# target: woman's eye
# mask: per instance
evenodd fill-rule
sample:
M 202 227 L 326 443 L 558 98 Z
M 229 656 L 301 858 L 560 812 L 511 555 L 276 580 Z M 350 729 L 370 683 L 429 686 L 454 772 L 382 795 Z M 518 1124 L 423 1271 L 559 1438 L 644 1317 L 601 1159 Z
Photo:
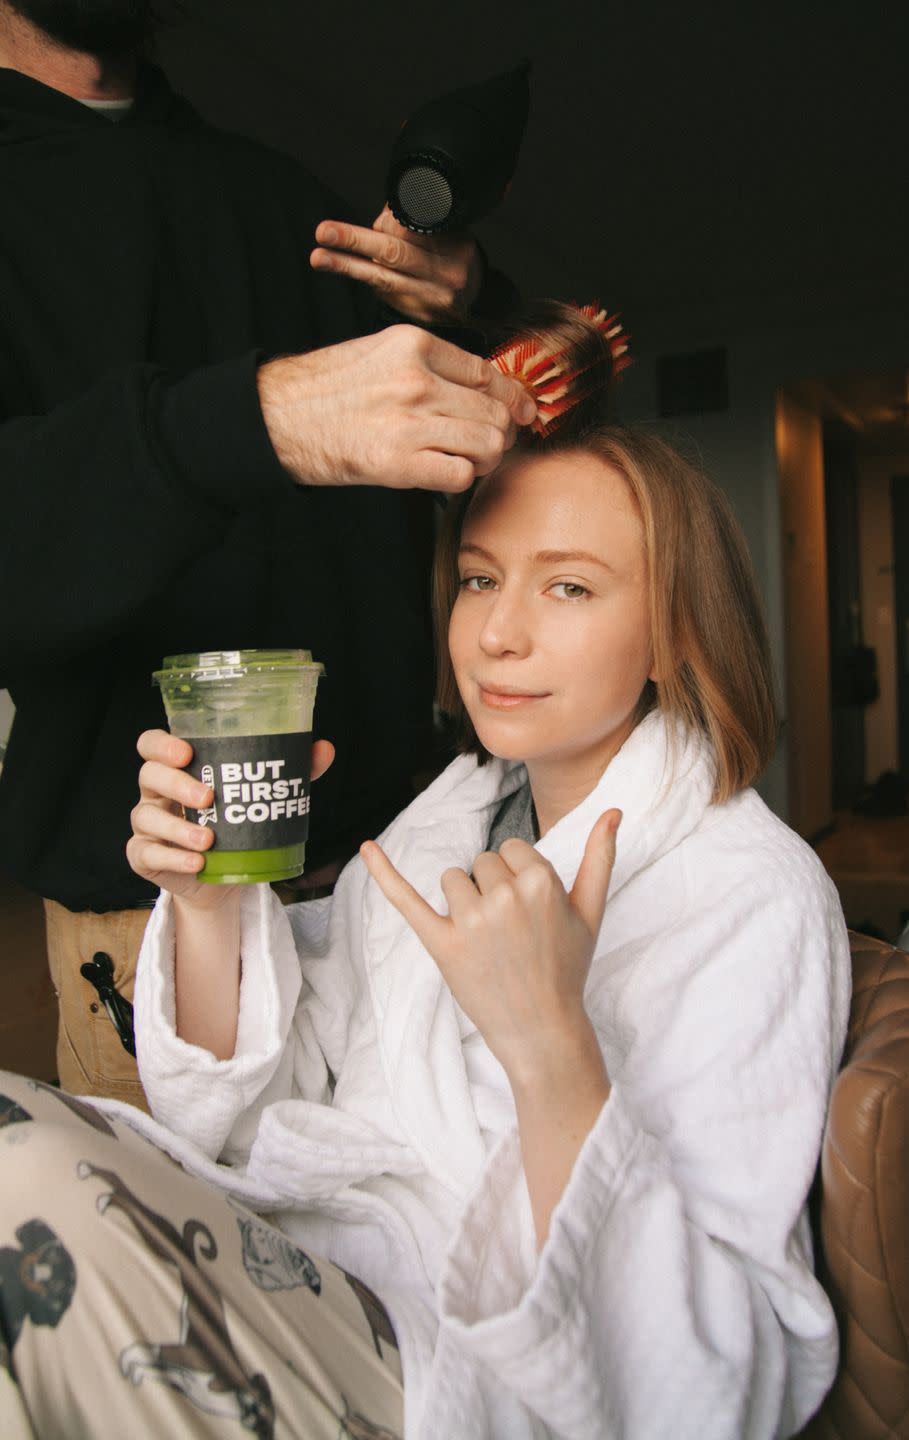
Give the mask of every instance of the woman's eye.
M 460 581 L 460 585 L 461 589 L 469 591 L 487 591 L 494 588 L 495 583 L 492 577 L 484 575 L 464 576 Z
M 558 582 L 551 587 L 553 593 L 557 593 L 557 598 L 574 599 L 582 599 L 590 594 L 589 590 L 584 586 L 575 582 Z

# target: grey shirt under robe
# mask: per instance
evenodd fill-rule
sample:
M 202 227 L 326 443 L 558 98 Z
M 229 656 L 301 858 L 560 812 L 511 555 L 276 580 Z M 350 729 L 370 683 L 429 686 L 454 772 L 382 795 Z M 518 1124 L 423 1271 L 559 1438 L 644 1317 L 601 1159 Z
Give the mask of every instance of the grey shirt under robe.
M 529 781 L 504 800 L 492 822 L 487 847 L 489 851 L 497 853 L 506 839 L 519 838 L 533 846 L 539 838 L 539 831 Z

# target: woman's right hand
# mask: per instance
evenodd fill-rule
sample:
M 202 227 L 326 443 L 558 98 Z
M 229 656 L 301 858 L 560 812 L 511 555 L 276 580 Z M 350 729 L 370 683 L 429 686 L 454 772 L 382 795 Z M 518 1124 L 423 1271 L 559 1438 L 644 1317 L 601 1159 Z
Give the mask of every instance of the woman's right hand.
M 144 762 L 139 773 L 140 798 L 131 815 L 133 834 L 125 847 L 129 863 L 135 874 L 168 891 L 197 910 L 218 910 L 236 891 L 238 886 L 204 883 L 196 878 L 204 865 L 204 854 L 214 842 L 213 831 L 183 818 L 182 807 L 201 809 L 213 803 L 213 790 L 194 778 L 185 768 L 194 756 L 190 742 L 160 729 L 144 731 L 136 745 Z M 315 740 L 312 746 L 310 779 L 314 781 L 324 774 L 334 759 L 334 746 L 326 740 Z
M 133 833 L 126 847 L 127 860 L 136 874 L 199 909 L 214 910 L 225 904 L 238 887 L 203 883 L 197 877 L 204 864 L 204 853 L 213 845 L 213 831 L 183 818 L 182 807 L 201 809 L 213 803 L 213 790 L 192 776 L 184 767 L 190 763 L 194 752 L 189 742 L 160 729 L 144 731 L 137 742 L 137 749 L 144 762 L 139 773 L 140 798 L 131 815 Z

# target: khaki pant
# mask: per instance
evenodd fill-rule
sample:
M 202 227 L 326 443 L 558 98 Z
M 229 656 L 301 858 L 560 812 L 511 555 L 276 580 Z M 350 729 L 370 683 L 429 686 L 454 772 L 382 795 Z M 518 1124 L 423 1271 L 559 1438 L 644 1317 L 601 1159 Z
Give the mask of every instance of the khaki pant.
M 398 1440 L 404 1426 L 401 1369 L 395 1334 L 381 1301 L 354 1277 L 292 1244 L 279 1230 L 184 1170 L 127 1126 L 60 1091 L 0 1071 L 0 1435 L 3 1440 L 239 1440 Z
M 151 911 L 147 908 L 104 913 L 72 912 L 53 900 L 44 900 L 50 973 L 59 1003 L 57 1054 L 58 1077 L 63 1088 L 71 1093 L 117 1098 L 148 1110 L 134 1058 L 123 1047 L 116 1030 L 94 986 L 80 974 L 80 967 L 101 952 L 111 957 L 115 989 L 132 1002 L 138 954 Z

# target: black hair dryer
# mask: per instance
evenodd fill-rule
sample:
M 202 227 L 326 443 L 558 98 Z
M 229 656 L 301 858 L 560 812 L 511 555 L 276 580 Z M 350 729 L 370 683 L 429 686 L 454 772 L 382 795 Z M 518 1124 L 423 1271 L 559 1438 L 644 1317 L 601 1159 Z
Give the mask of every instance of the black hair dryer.
M 422 106 L 404 125 L 393 147 L 386 184 L 387 204 L 397 220 L 411 231 L 428 235 L 463 227 L 488 214 L 502 199 L 515 170 L 529 112 L 529 61 L 486 82 L 453 91 Z

